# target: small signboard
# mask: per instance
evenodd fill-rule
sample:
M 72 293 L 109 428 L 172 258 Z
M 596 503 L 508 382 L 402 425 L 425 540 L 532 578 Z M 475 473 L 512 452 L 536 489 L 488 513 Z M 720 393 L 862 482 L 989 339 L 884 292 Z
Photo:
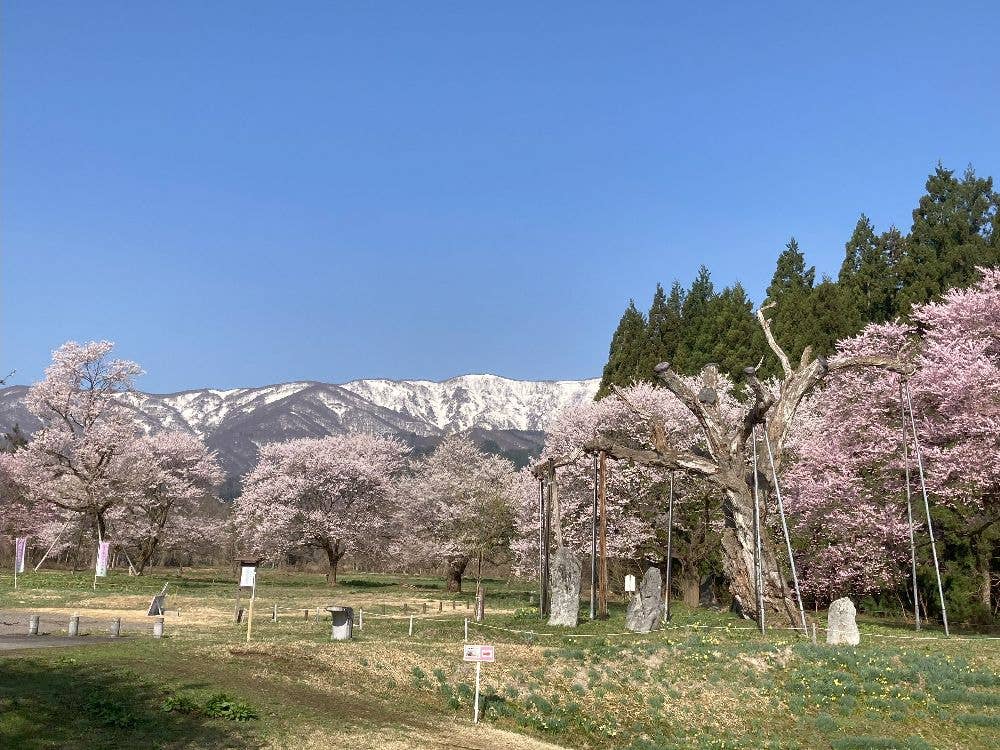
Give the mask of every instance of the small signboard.
M 625 593 L 635 593 L 636 589 L 636 576 L 631 574 L 625 576 Z
M 162 616 L 165 611 L 165 602 L 166 592 L 168 584 L 165 584 L 161 592 L 153 597 L 147 612 L 147 616 Z
M 490 645 L 478 645 L 466 644 L 464 647 L 463 660 L 470 662 L 495 662 L 495 655 L 494 646 Z
M 252 564 L 245 564 L 244 562 L 241 566 L 239 587 L 254 588 L 255 586 L 255 582 L 256 566 Z

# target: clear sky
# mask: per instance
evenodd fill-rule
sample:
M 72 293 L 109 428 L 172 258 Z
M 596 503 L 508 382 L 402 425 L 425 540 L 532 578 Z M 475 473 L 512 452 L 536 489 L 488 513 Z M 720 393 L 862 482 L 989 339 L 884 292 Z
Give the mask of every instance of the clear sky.
M 532 380 L 598 376 L 612 332 L 630 296 L 646 308 L 657 281 L 690 281 L 700 264 L 709 265 L 719 286 L 739 280 L 760 299 L 779 250 L 793 234 L 821 273 L 837 273 L 846 239 L 863 210 L 881 231 L 893 222 L 906 230 L 926 176 L 938 163 L 1000 178 L 1000 2 L 437 3 L 433 2 L 46 2 L 7 0 L 2 8 L 0 368 L 22 384 L 39 378 L 53 348 L 68 339 L 108 338 L 149 372 L 138 384 L 151 391 L 254 385 L 296 379 L 433 378 L 483 371 Z

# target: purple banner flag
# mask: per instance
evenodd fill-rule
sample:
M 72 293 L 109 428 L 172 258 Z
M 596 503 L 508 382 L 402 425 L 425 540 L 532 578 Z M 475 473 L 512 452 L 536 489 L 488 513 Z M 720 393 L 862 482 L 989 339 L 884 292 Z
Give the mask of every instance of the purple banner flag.
M 15 552 L 15 572 L 19 574 L 24 572 L 25 568 L 26 549 L 27 537 L 16 537 Z
M 107 574 L 110 542 L 100 542 L 99 544 L 96 567 L 95 574 L 96 577 L 105 577 Z

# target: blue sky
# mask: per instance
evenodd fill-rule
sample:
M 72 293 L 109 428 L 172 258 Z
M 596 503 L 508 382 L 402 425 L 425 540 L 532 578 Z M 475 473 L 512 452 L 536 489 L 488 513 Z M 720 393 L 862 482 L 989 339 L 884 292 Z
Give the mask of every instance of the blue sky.
M 800 3 L 415 3 L 35 2 L 8 0 L 2 8 L 2 128 L 0 132 L 0 369 L 18 368 L 17 383 L 39 378 L 53 348 L 68 339 L 109 338 L 148 371 L 138 385 L 152 391 L 261 384 L 296 379 L 435 378 L 483 370 L 518 378 L 575 378 L 599 375 L 612 331 L 631 296 L 646 308 L 656 282 L 690 281 L 700 264 L 709 265 L 719 286 L 738 280 L 759 300 L 783 243 L 794 234 L 818 271 L 835 274 L 849 233 L 862 210 L 882 229 L 893 223 L 908 229 L 911 211 L 935 162 L 1000 178 L 1000 3 Z

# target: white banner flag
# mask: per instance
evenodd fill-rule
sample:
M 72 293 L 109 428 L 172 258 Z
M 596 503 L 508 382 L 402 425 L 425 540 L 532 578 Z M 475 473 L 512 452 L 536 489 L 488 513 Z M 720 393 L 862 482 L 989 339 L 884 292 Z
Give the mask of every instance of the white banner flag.
M 16 537 L 15 552 L 15 572 L 19 574 L 25 572 L 26 545 L 27 541 L 27 537 Z
M 99 545 L 96 565 L 95 576 L 98 577 L 103 577 L 107 576 L 110 542 L 100 542 Z

